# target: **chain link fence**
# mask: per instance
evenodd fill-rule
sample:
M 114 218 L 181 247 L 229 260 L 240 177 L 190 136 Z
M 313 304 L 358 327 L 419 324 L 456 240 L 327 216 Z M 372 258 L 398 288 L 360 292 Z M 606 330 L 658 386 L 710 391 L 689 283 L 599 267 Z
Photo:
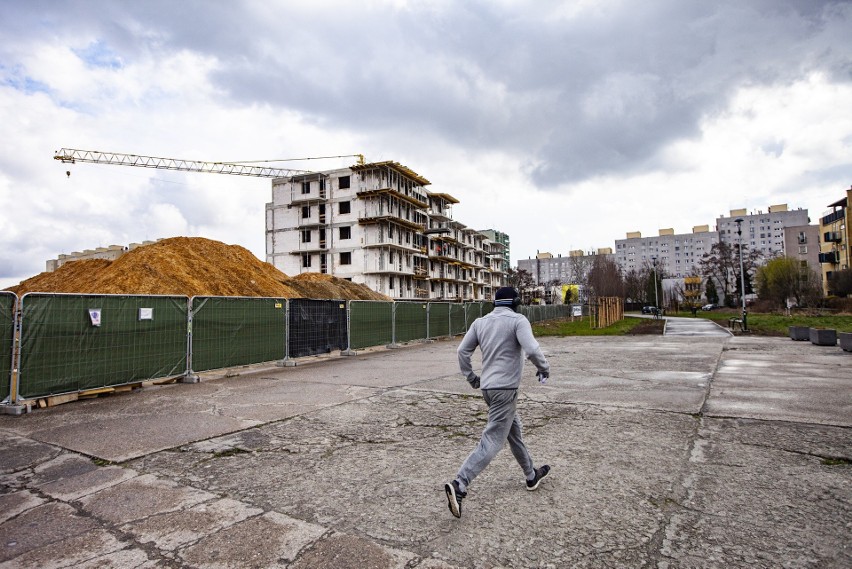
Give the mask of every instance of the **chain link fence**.
M 179 375 L 187 371 L 187 297 L 103 295 L 74 295 L 33 293 L 21 297 L 20 348 L 17 396 L 31 398 L 99 388 Z
M 14 368 L 15 349 L 15 328 L 17 303 L 18 299 L 15 294 L 8 292 L 0 292 L 0 403 L 9 400 L 12 390 L 12 372 Z
M 493 310 L 493 303 L 400 302 L 224 297 L 201 297 L 30 293 L 19 299 L 9 292 L 0 294 L 0 403 L 8 404 L 68 393 L 90 391 L 164 378 L 172 378 L 197 372 L 321 354 L 464 334 L 475 320 Z M 531 322 L 571 315 L 569 306 L 524 306 L 519 309 Z
M 191 335 L 189 371 L 196 372 L 283 359 L 286 357 L 287 299 L 236 297 L 193 297 L 190 302 Z

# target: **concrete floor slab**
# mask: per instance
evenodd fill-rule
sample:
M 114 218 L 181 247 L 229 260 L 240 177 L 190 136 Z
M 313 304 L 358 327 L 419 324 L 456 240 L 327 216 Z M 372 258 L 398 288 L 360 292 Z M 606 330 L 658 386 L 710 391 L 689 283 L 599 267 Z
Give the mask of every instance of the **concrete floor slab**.
M 211 493 L 178 485 L 169 480 L 164 480 L 150 474 L 139 476 L 82 498 L 80 502 L 87 513 L 115 524 L 121 524 L 188 507 L 215 498 Z
M 235 377 L 207 376 L 201 384 L 168 386 L 37 411 L 25 417 L 0 417 L 0 453 L 11 461 L 0 478 L 0 508 L 10 512 L 0 524 L 0 547 L 17 547 L 9 563 L 30 559 L 23 552 L 55 552 L 54 559 L 89 567 L 260 566 L 321 567 L 330 560 L 429 569 L 496 567 L 852 567 L 848 544 L 852 486 L 848 361 L 825 348 L 779 338 L 666 336 L 610 338 L 545 338 L 540 341 L 553 369 L 551 382 L 541 387 L 527 366 L 518 406 L 528 446 L 537 464 L 548 463 L 554 468 L 537 492 L 526 492 L 520 470 L 509 452 L 502 452 L 472 485 L 460 520 L 450 516 L 442 488 L 477 442 L 487 412 L 480 393 L 470 388 L 457 372 L 456 341 L 365 353 L 351 358 L 318 358 L 294 368 L 252 368 Z M 72 446 L 137 457 L 120 465 L 141 475 L 106 488 L 97 486 L 118 470 L 67 449 Z M 86 428 L 101 419 L 118 420 L 122 415 L 147 427 L 120 431 Z M 3 541 L 32 522 L 46 525 L 46 537 Z M 104 531 L 105 550 L 83 535 Z M 66 450 L 31 439 L 47 433 Z M 193 416 L 211 420 L 201 432 L 194 432 Z M 74 433 L 74 440 L 61 437 L 63 428 Z
M 168 552 L 191 544 L 245 519 L 263 514 L 263 509 L 249 507 L 242 503 L 231 499 L 222 499 L 211 502 L 199 504 L 186 509 L 159 514 L 122 526 L 121 530 L 132 534 L 142 543 L 151 543 L 160 550 Z
M 180 552 L 180 558 L 191 566 L 206 569 L 229 569 L 235 567 L 250 569 L 265 569 L 286 568 L 303 548 L 315 541 L 325 532 L 323 528 L 273 512 L 268 512 L 262 516 L 250 518 L 204 538 L 196 544 Z
M 71 506 L 61 503 L 47 503 L 27 510 L 20 514 L 11 518 L 0 525 L 0 562 L 5 562 L 45 546 L 75 537 L 97 528 L 99 524 L 97 520 L 79 515 Z
M 28 551 L 3 565 L 7 569 L 50 569 L 75 568 L 89 565 L 94 562 L 103 562 L 104 558 L 129 547 L 128 544 L 120 541 L 108 531 L 101 529 L 95 529 L 90 531 L 76 535 L 64 540 L 51 543 Z M 147 557 L 142 552 L 142 559 L 147 562 Z M 107 563 L 93 566 L 108 567 Z M 125 565 L 125 567 L 132 567 L 135 565 Z

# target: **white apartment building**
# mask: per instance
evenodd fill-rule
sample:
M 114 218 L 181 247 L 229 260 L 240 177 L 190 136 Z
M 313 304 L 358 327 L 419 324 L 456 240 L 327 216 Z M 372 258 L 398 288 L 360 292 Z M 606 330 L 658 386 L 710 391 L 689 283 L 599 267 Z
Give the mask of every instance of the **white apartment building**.
M 785 244 L 784 229 L 788 227 L 807 226 L 810 222 L 807 209 L 789 210 L 786 204 L 769 206 L 767 213 L 759 210 L 749 214 L 746 209 L 731 210 L 729 217 L 721 216 L 715 221 L 720 241 L 733 245 L 739 244 L 738 226 L 735 219 L 741 219 L 742 242 L 745 247 L 744 251 L 755 250 L 760 252 L 764 260 L 783 255 L 796 256 L 797 251 L 788 251 Z
M 459 200 L 448 194 L 427 192 L 428 180 L 399 163 L 387 161 L 273 180 L 272 201 L 266 205 L 266 260 L 289 275 L 311 272 L 324 273 L 360 283 L 398 300 L 430 299 L 459 301 L 492 299 L 494 291 L 505 282 L 505 272 L 501 262 L 504 246 L 452 219 L 451 208 Z
M 656 264 L 657 270 L 668 276 L 680 278 L 700 273 L 699 263 L 703 256 L 711 251 L 713 244 L 719 242 L 719 232 L 709 230 L 709 225 L 694 226 L 691 234 L 675 234 L 672 228 L 660 229 L 657 237 L 642 237 L 640 232 L 628 232 L 625 239 L 616 240 L 615 260 L 625 274 L 632 270 L 639 271 L 644 267 L 652 267 Z

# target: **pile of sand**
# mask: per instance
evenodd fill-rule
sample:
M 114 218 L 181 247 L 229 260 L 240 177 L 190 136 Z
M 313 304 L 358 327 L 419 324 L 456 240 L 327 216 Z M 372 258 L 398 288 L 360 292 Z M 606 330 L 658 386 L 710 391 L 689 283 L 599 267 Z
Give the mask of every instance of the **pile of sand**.
M 304 274 L 294 278 L 290 278 L 270 264 L 259 260 L 245 248 L 202 238 L 177 237 L 163 240 L 131 250 L 115 261 L 99 260 L 84 260 L 67 263 L 55 271 L 42 273 L 7 289 L 21 296 L 28 292 L 210 296 L 235 296 L 359 300 L 391 300 L 363 285 L 322 274 Z

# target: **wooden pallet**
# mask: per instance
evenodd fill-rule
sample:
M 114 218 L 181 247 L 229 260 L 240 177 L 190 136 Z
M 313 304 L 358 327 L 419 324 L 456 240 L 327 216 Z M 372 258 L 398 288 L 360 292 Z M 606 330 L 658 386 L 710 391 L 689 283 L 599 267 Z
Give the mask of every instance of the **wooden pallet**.
M 129 384 L 113 387 L 108 387 L 86 390 L 77 392 L 38 398 L 37 403 L 38 408 L 44 408 L 51 407 L 83 399 L 94 398 L 106 394 L 125 393 L 142 387 L 142 382 Z

